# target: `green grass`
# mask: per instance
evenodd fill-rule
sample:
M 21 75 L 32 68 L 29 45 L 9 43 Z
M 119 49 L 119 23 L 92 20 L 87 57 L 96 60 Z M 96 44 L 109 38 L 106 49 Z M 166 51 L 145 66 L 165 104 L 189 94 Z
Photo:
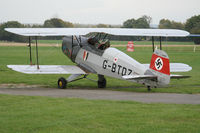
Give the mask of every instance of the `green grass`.
M 195 133 L 200 131 L 200 105 L 189 105 L 167 104 L 149 104 L 127 101 L 88 100 L 81 99 L 40 97 L 30 96 L 18 96 L 4 95 L 0 94 L 0 133 L 49 133 L 49 132 L 56 133 L 84 133 L 88 132 L 95 133 L 109 132 L 118 133 L 134 132 L 149 133 Z M 57 79 L 62 76 L 67 77 L 66 75 L 32 75 L 19 73 L 11 70 L 6 67 L 7 64 L 29 64 L 28 47 L 0 47 L 0 84 L 7 83 L 13 83 L 18 84 L 20 83 L 44 85 L 48 87 L 56 87 Z M 200 93 L 200 73 L 199 69 L 200 61 L 200 50 L 198 47 L 196 53 L 194 53 L 192 47 L 186 48 L 182 47 L 176 48 L 163 48 L 169 55 L 172 62 L 183 62 L 192 66 L 193 70 L 187 73 L 181 73 L 183 74 L 193 76 L 189 79 L 177 80 L 172 80 L 169 87 L 152 89 L 152 92 L 164 92 L 187 93 Z M 53 64 L 74 65 L 61 51 L 60 47 L 39 47 L 40 64 Z M 148 92 L 144 86 L 130 82 L 107 77 L 108 89 L 123 91 Z M 151 58 L 152 50 L 151 48 L 142 47 L 135 49 L 135 52 L 126 53 L 142 63 L 149 63 Z M 81 80 L 70 84 L 69 85 L 70 88 L 79 88 L 86 89 L 91 88 L 96 89 L 97 87 L 96 83 L 86 80 Z M 35 62 L 35 51 L 33 46 L 33 62 Z M 126 48 L 120 48 L 120 50 L 126 52 Z M 96 75 L 90 75 L 90 78 L 96 78 Z
M 62 44 L 62 40 L 38 40 L 38 43 L 51 44 Z M 32 41 L 35 42 L 35 40 Z
M 23 96 L 18 96 L 0 95 L 0 133 L 66 133 L 90 133 L 101 133 L 105 132 L 114 133 L 136 133 L 134 132 L 147 133 L 196 133 L 200 131 L 200 114 L 199 116 L 200 109 L 200 105 L 187 105 L 165 104 L 145 104 L 136 102 L 122 101 L 87 100 L 78 99 L 58 98 L 41 97 Z
M 60 77 L 66 77 L 69 75 L 35 75 L 23 74 L 18 72 L 12 71 L 5 66 L 8 64 L 29 64 L 29 55 L 27 47 L 0 47 L 0 84 L 14 83 L 15 84 L 23 83 L 32 85 L 35 84 L 39 85 L 43 85 L 47 87 L 57 87 L 57 79 Z M 181 93 L 190 93 L 188 94 L 196 93 L 200 93 L 200 73 L 199 69 L 200 63 L 199 56 L 200 58 L 200 50 L 198 46 L 197 50 L 194 54 L 192 47 L 167 47 L 163 49 L 169 54 L 170 62 L 180 62 L 188 64 L 192 66 L 193 70 L 189 72 L 185 73 L 180 73 L 180 74 L 193 76 L 191 78 L 179 80 L 171 80 L 169 87 L 160 88 L 156 88 L 151 91 L 153 92 L 158 92 Z M 39 47 L 39 64 L 59 65 L 57 64 L 66 65 L 73 65 L 73 63 L 64 55 L 59 47 Z M 142 85 L 130 82 L 107 77 L 107 89 L 123 91 L 143 92 L 147 92 L 146 87 Z M 145 47 L 135 48 L 135 52 L 126 53 L 137 60 L 142 63 L 149 63 L 151 58 L 152 50 L 153 49 Z M 86 89 L 90 88 L 97 89 L 97 83 L 85 79 L 79 81 L 68 84 L 68 88 L 79 88 Z M 89 78 L 97 79 L 97 76 L 92 74 Z M 35 52 L 33 46 L 33 56 L 34 58 L 33 63 L 35 63 Z M 126 48 L 121 46 L 120 50 L 126 52 Z

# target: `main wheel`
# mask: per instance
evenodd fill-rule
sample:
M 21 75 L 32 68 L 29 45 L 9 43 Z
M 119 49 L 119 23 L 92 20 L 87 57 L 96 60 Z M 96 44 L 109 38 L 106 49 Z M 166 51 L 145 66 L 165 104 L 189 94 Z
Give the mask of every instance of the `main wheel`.
M 102 81 L 98 81 L 98 88 L 105 88 L 106 86 L 106 80 L 105 77 Z
M 65 89 L 67 85 L 67 82 L 65 78 L 62 77 L 58 79 L 58 88 L 63 89 Z

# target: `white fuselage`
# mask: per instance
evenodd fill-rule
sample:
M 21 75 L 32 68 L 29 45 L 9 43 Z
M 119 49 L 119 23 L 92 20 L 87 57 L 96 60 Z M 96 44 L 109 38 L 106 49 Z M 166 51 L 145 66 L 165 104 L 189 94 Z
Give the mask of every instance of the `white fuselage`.
M 76 57 L 75 62 L 78 64 L 83 64 L 91 68 L 98 74 L 104 75 L 116 78 L 123 79 L 122 76 L 127 75 L 144 75 L 144 74 L 147 69 L 143 64 L 141 64 L 126 54 L 115 48 L 107 48 L 104 52 L 102 56 L 93 53 L 81 48 Z M 85 57 L 86 52 L 87 54 L 87 58 Z

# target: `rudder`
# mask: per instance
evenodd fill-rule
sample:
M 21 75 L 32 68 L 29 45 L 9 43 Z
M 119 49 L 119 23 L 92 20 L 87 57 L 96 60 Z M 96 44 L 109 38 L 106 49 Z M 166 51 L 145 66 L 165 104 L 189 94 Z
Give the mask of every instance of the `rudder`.
M 155 50 L 155 51 L 152 55 L 150 66 L 150 70 L 154 75 L 158 76 L 157 79 L 157 85 L 161 86 L 166 85 L 170 83 L 170 67 L 169 58 L 166 52 L 161 50 Z

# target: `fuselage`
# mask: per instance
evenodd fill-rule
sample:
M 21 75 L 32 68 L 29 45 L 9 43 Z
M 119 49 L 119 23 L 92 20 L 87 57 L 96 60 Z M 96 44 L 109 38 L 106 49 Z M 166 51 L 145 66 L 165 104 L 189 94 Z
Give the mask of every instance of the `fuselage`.
M 94 73 L 102 75 L 104 75 L 116 78 L 122 79 L 122 76 L 129 75 L 144 75 L 147 69 L 146 67 L 138 62 L 137 61 L 121 51 L 115 48 L 109 47 L 105 49 L 101 50 L 97 48 L 89 43 L 87 42 L 88 38 L 84 37 L 78 38 L 82 41 L 80 43 L 75 39 L 71 37 L 65 37 L 63 40 L 62 50 L 68 57 L 80 67 L 84 70 L 90 73 Z
M 144 75 L 146 68 L 141 64 L 129 56 L 119 50 L 115 48 L 107 48 L 101 56 L 86 50 L 87 49 L 82 48 L 78 53 L 75 61 L 76 63 L 81 65 L 82 64 L 96 72 L 98 74 L 104 75 L 117 78 L 122 78 L 122 76 L 129 75 Z M 85 52 L 88 53 L 88 56 L 86 60 L 84 60 L 84 54 Z

